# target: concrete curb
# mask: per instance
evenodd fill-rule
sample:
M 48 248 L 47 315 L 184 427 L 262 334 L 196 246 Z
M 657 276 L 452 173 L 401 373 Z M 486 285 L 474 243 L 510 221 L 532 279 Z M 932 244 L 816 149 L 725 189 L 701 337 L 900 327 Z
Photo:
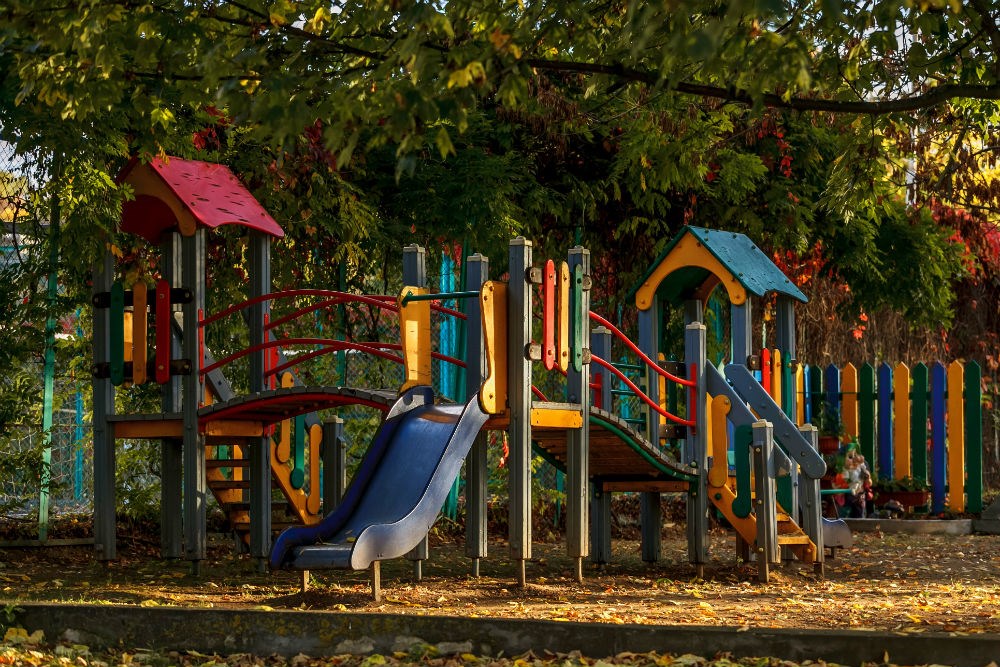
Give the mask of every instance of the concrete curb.
M 527 651 L 564 653 L 577 650 L 592 658 L 607 657 L 623 652 L 691 653 L 708 657 L 723 651 L 739 656 L 772 656 L 787 660 L 822 660 L 851 665 L 883 661 L 886 652 L 895 664 L 938 664 L 959 667 L 983 667 L 1000 655 L 1000 635 L 913 634 L 855 631 L 757 629 L 693 626 L 620 625 L 558 622 L 541 620 L 362 614 L 307 611 L 265 611 L 37 603 L 18 604 L 17 622 L 30 632 L 41 629 L 50 641 L 64 640 L 96 647 L 119 647 L 183 650 L 222 654 L 243 653 L 320 656 L 350 653 L 405 651 L 417 643 L 433 644 L 446 653 L 469 652 L 479 655 L 516 655 Z
M 880 530 L 884 533 L 899 533 L 958 536 L 971 534 L 973 529 L 973 521 L 969 519 L 945 520 L 935 520 L 875 519 L 848 519 L 844 519 L 850 529 L 857 532 L 871 532 Z

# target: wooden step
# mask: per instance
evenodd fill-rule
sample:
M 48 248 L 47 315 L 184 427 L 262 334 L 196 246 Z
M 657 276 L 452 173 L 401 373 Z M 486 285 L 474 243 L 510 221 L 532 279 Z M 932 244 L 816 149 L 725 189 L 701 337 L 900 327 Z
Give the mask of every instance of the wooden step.
M 789 534 L 785 535 L 778 535 L 778 545 L 807 545 L 811 543 L 810 538 L 804 534 Z

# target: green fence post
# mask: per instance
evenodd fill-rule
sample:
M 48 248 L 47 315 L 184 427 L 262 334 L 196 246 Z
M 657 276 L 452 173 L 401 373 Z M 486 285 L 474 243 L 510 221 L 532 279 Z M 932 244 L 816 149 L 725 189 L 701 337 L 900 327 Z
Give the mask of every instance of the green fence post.
M 925 482 L 928 481 L 927 458 L 927 445 L 928 433 L 927 429 L 928 409 L 928 367 L 922 363 L 917 363 L 911 371 L 912 385 L 910 394 L 911 406 L 911 455 L 912 477 Z
M 874 476 L 877 464 L 875 442 L 875 370 L 871 364 L 866 363 L 860 368 L 859 379 L 858 413 L 859 417 L 859 441 L 861 452 Z
M 981 368 L 977 362 L 971 361 L 965 364 L 965 384 L 964 399 L 965 421 L 965 445 L 967 512 L 980 513 L 983 509 L 983 455 L 982 432 L 982 401 Z

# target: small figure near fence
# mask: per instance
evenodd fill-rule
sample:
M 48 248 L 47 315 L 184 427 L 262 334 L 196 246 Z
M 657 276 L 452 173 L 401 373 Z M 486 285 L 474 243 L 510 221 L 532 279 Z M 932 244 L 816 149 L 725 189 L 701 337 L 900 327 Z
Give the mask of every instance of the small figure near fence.
M 833 482 L 835 488 L 845 489 L 845 493 L 834 495 L 834 501 L 840 515 L 849 518 L 865 518 L 869 513 L 869 507 L 873 499 L 872 480 L 870 470 L 857 442 L 852 441 L 843 447 L 843 454 L 837 456 L 837 473 Z

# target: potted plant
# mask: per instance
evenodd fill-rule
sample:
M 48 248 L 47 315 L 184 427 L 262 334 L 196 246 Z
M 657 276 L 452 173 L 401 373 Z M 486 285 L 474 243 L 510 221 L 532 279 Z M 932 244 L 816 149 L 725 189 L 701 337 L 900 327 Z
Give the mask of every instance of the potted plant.
M 844 433 L 843 425 L 838 411 L 832 409 L 825 405 L 814 418 L 813 425 L 817 427 L 819 431 L 819 451 L 823 454 L 835 454 L 839 450 L 841 443 L 841 438 Z
M 874 486 L 874 499 L 875 505 L 880 507 L 891 501 L 895 501 L 901 506 L 908 509 L 927 506 L 930 495 L 930 489 L 928 483 L 924 480 L 911 477 L 905 477 L 897 480 L 879 480 Z

